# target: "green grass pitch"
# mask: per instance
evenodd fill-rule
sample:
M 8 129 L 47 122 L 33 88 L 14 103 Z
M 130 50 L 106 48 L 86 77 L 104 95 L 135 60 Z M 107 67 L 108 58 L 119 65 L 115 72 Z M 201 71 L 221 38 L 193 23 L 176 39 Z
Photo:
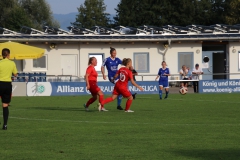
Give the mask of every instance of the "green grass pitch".
M 14 97 L 10 107 L 10 116 L 7 131 L 1 130 L 0 133 L 0 160 L 15 160 L 62 160 L 60 159 L 75 160 L 79 159 L 88 160 L 106 160 L 108 159 L 121 160 L 125 159 L 130 160 L 158 160 L 162 159 L 177 160 L 193 159 L 198 160 L 234 160 L 240 159 L 240 94 L 188 94 L 184 96 L 177 94 L 170 94 L 169 100 L 159 100 L 158 95 L 137 95 L 137 99 L 133 101 L 131 109 L 135 111 L 134 113 L 126 113 L 116 109 L 116 101 L 105 106 L 110 112 L 97 112 L 97 102 L 90 106 L 90 112 L 85 112 L 83 105 L 90 96 L 53 97 Z M 126 100 L 124 98 L 123 103 L 125 107 Z

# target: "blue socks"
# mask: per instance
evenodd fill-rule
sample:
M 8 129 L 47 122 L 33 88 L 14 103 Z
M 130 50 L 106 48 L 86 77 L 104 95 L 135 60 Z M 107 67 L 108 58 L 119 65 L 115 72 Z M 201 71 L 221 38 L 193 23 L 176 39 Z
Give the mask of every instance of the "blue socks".
M 161 100 L 162 98 L 162 90 L 159 90 L 159 96 Z
M 117 97 L 117 105 L 120 106 L 121 106 L 122 97 L 124 96 L 120 95 Z

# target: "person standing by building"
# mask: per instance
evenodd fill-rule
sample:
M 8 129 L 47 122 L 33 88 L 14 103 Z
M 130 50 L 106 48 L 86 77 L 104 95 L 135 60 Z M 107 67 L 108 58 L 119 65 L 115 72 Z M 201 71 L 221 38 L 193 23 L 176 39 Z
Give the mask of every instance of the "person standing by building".
M 182 68 L 179 73 L 180 73 L 181 79 L 185 81 L 181 82 L 181 87 L 186 87 L 187 89 L 188 85 L 188 81 L 186 81 L 190 79 L 189 75 L 189 71 L 185 65 L 183 65 Z
M 86 73 L 85 77 L 87 90 L 89 90 L 92 95 L 92 99 L 91 97 L 86 104 L 83 104 L 87 112 L 89 109 L 90 104 L 91 104 L 97 100 L 97 96 L 99 96 L 99 102 L 102 102 L 104 100 L 104 96 L 103 93 L 99 87 L 98 88 L 97 81 L 98 73 L 96 71 L 94 67 L 97 66 L 97 59 L 95 57 L 91 57 L 90 59 L 89 57 L 88 67 L 86 71 Z M 99 111 L 109 111 L 102 106 L 98 107 Z
M 3 60 L 0 61 L 0 95 L 2 99 L 3 115 L 3 119 L 4 121 L 2 129 L 5 130 L 7 130 L 7 125 L 9 113 L 9 109 L 8 107 L 11 100 L 12 88 L 12 78 L 11 80 L 12 75 L 17 76 L 17 70 L 16 65 L 13 61 L 9 60 L 10 56 L 10 50 L 6 48 L 2 50 L 2 54 Z
M 111 83 L 115 84 L 116 81 L 113 80 L 113 78 L 117 72 L 118 70 L 118 66 L 122 64 L 122 60 L 117 57 L 116 58 L 117 53 L 115 48 L 110 47 L 110 57 L 106 58 L 103 62 L 101 69 L 102 75 L 103 75 L 103 79 L 106 80 L 106 76 L 104 70 L 105 66 L 106 66 L 108 73 L 108 78 Z M 117 100 L 117 109 L 122 110 L 124 109 L 121 107 L 122 95 L 118 95 Z M 115 79 L 118 80 L 118 79 L 119 78 Z
M 202 75 L 203 73 L 202 69 L 199 67 L 199 64 L 196 64 L 194 69 L 193 67 L 192 74 L 192 80 L 196 80 L 197 81 L 193 81 L 193 83 L 194 93 L 198 93 L 198 85 L 199 75 Z
M 116 82 L 113 93 L 112 92 L 112 97 L 110 97 L 106 99 L 100 103 L 99 102 L 99 107 L 102 105 L 104 105 L 111 102 L 116 99 L 119 94 L 124 95 L 122 96 L 128 99 L 126 103 L 125 112 L 135 112 L 131 110 L 130 109 L 131 105 L 133 100 L 133 98 L 130 91 L 128 89 L 128 81 L 132 81 L 130 82 L 141 91 L 143 91 L 143 88 L 136 84 L 134 80 L 133 81 L 133 76 L 131 71 L 129 69 L 132 65 L 132 61 L 130 58 L 127 58 L 123 59 L 122 63 L 125 67 L 120 68 L 117 72 L 113 79 L 114 80 L 119 76 L 120 76 L 119 80 Z
M 157 80 L 159 77 L 159 97 L 161 101 L 162 99 L 162 91 L 164 87 L 165 89 L 166 95 L 164 99 L 167 99 L 168 97 L 169 91 L 169 87 L 168 76 L 170 76 L 170 71 L 168 67 L 167 69 L 167 65 L 165 61 L 163 61 L 162 64 L 162 68 L 159 69 L 158 75 L 155 80 Z

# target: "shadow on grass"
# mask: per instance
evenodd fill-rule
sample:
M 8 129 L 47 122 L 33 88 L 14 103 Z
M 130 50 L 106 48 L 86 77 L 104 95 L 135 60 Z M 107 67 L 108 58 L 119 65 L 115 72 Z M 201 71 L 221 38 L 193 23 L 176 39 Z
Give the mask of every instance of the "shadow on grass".
M 208 160 L 239 160 L 240 158 L 240 149 L 224 149 L 218 150 L 220 149 L 204 150 L 197 150 L 191 149 L 193 150 L 178 150 L 170 151 L 177 155 L 187 157 L 191 159 Z
M 83 107 L 81 108 L 82 107 L 77 108 L 76 106 L 76 108 L 66 107 L 34 107 L 30 109 L 42 110 L 46 110 L 57 111 L 75 111 L 86 112 L 84 108 Z M 98 113 L 98 110 L 90 110 L 87 112 L 96 112 L 97 111 Z

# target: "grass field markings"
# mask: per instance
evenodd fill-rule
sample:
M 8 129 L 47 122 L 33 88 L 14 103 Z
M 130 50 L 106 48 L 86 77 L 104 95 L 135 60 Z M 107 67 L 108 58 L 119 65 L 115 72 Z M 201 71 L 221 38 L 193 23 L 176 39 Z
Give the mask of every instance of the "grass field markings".
M 61 120 L 45 119 L 37 119 L 31 118 L 15 117 L 10 117 L 8 118 L 21 120 L 36 121 L 41 121 L 56 122 L 60 122 L 77 123 L 91 123 L 95 124 L 93 123 L 100 124 L 122 124 L 126 125 L 126 123 L 120 122 L 107 122 L 91 121 L 77 121 L 65 120 Z M 162 123 L 129 123 L 127 124 L 138 125 L 155 125 L 172 126 L 240 126 L 240 124 L 228 124 L 230 123 L 222 124 L 186 124 L 188 123 L 179 124 L 173 123 L 175 124 L 165 123 L 166 124 Z
M 180 101 L 178 100 L 182 101 L 180 100 L 188 101 L 192 101 L 205 102 L 211 102 L 224 103 L 228 103 L 239 104 L 240 102 L 235 102 L 225 101 L 211 100 L 193 100 L 179 99 L 172 99 L 168 98 L 171 100 L 173 100 Z

